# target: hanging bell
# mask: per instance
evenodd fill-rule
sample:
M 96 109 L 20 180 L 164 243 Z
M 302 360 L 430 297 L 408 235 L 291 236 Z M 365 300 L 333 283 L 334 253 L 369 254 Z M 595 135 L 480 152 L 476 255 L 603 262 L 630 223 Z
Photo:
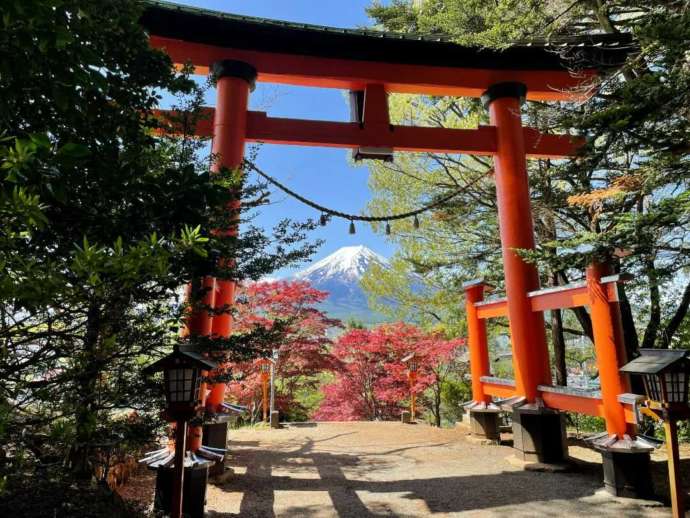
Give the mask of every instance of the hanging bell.
M 413 225 L 414 229 L 419 229 L 420 225 L 417 215 L 414 216 Z
M 320 219 L 320 225 L 322 226 L 326 226 L 328 219 L 327 215 L 325 214 L 321 214 Z
M 351 220 L 350 222 L 349 229 L 349 234 L 353 235 L 356 233 L 355 224 L 354 226 L 354 221 Z
M 385 231 L 386 235 L 390 235 L 391 233 L 391 229 L 390 224 L 387 220 L 385 227 Z

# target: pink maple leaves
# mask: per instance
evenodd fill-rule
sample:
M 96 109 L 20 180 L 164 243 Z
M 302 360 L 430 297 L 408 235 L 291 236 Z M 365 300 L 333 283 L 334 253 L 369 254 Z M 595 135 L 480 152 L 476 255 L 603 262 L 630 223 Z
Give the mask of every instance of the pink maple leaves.
M 239 332 L 249 330 L 258 325 L 270 328 L 280 322 L 285 326 L 280 343 L 275 345 L 279 353 L 276 368 L 279 389 L 276 394 L 276 407 L 282 413 L 296 410 L 298 405 L 295 399 L 298 390 L 315 389 L 318 382 L 317 375 L 332 368 L 333 359 L 329 352 L 331 341 L 327 334 L 330 329 L 341 326 L 340 321 L 331 319 L 314 307 L 329 295 L 313 288 L 307 282 L 289 281 L 275 281 L 250 284 L 242 288 L 237 298 L 235 322 L 234 327 Z M 240 403 L 257 409 L 261 398 L 261 378 L 258 365 L 252 361 L 233 364 L 232 371 L 243 374 L 241 381 L 229 383 L 229 396 Z
M 324 399 L 313 417 L 318 420 L 385 420 L 398 418 L 407 403 L 412 388 L 419 395 L 438 380 L 438 367 L 451 360 L 457 348 L 465 343 L 463 339 L 447 340 L 438 334 L 427 333 L 415 326 L 403 323 L 379 325 L 371 330 L 363 329 L 354 329 L 341 336 L 332 349 L 334 359 L 335 381 L 322 387 Z M 410 388 L 407 366 L 401 362 L 402 358 L 414 351 L 418 367 L 414 385 Z

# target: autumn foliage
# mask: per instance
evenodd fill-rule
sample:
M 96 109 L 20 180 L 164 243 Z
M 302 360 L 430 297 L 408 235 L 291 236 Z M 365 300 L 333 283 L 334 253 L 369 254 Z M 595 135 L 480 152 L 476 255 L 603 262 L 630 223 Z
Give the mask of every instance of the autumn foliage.
M 279 322 L 285 326 L 281 336 L 281 342 L 277 344 L 278 358 L 276 366 L 277 389 L 276 396 L 276 408 L 283 414 L 294 414 L 300 410 L 296 397 L 298 391 L 307 389 L 316 390 L 318 383 L 317 375 L 332 368 L 334 360 L 328 351 L 332 343 L 327 334 L 328 330 L 340 326 L 340 321 L 329 318 L 315 307 L 327 297 L 327 293 L 312 288 L 309 283 L 296 281 L 275 281 L 250 284 L 242 288 L 237 298 L 235 322 L 235 328 L 238 332 L 249 331 L 257 325 L 270 328 Z M 259 367 L 256 361 L 231 364 L 232 371 L 242 375 L 240 380 L 229 384 L 229 397 L 237 402 L 260 412 L 262 389 Z
M 412 388 L 418 395 L 438 381 L 441 365 L 452 360 L 458 347 L 464 343 L 463 339 L 447 340 L 440 335 L 427 333 L 415 326 L 401 323 L 383 325 L 370 329 L 353 329 L 342 335 L 332 349 L 333 362 L 335 371 L 335 381 L 321 388 L 325 397 L 313 417 L 318 420 L 344 421 L 351 420 L 380 420 L 397 419 L 407 404 L 410 393 L 407 366 L 400 360 L 413 351 L 418 363 L 416 380 Z

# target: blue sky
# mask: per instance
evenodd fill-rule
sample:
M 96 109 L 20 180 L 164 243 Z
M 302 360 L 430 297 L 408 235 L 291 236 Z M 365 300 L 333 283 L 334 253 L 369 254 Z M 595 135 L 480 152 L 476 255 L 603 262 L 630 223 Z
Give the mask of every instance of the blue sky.
M 325 206 L 351 213 L 362 214 L 371 196 L 367 184 L 368 171 L 366 167 L 355 166 L 351 160 L 349 150 L 309 147 L 263 145 L 259 151 L 258 164 L 267 172 L 297 192 Z M 238 14 L 341 27 L 360 27 L 372 24 L 364 10 L 371 0 L 175 0 L 178 3 Z M 295 87 L 279 85 L 258 84 L 250 99 L 250 109 L 266 111 L 270 116 L 344 121 L 349 119 L 349 109 L 345 93 L 339 90 Z M 320 228 L 312 234 L 313 238 L 324 239 L 325 243 L 313 259 L 317 260 L 344 246 L 364 244 L 387 258 L 393 253 L 393 247 L 371 231 L 368 225 L 358 223 L 355 235 L 348 235 L 348 222 L 334 218 L 327 227 Z M 275 190 L 271 205 L 263 208 L 254 223 L 267 227 L 286 216 L 295 219 L 318 218 L 319 213 Z M 206 102 L 213 106 L 215 93 L 210 91 Z

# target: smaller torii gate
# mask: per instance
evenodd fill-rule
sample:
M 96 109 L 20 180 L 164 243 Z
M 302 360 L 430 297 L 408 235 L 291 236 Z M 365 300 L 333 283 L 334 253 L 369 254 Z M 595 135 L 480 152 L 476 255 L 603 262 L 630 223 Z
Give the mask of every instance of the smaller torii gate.
M 521 105 L 525 98 L 542 101 L 582 101 L 592 94 L 586 87 L 603 69 L 619 67 L 628 55 L 618 36 L 601 35 L 565 40 L 557 53 L 548 44 L 516 45 L 501 51 L 464 47 L 441 39 L 368 31 L 336 29 L 237 16 L 151 0 L 141 21 L 149 33 L 151 46 L 165 50 L 179 67 L 190 62 L 198 75 L 212 73 L 217 82 L 216 108 L 208 108 L 209 120 L 198 125 L 197 136 L 213 138 L 214 170 L 242 167 L 245 142 L 349 148 L 376 148 L 401 152 L 431 152 L 493 156 L 506 293 L 505 299 L 484 300 L 485 284 L 480 280 L 465 285 L 473 400 L 470 410 L 475 429 L 490 434 L 497 402 L 512 409 L 516 449 L 524 458 L 555 462 L 567 456 L 562 410 L 605 417 L 608 434 L 597 444 L 604 456 L 606 485 L 613 493 L 646 493 L 645 481 L 632 480 L 648 470 L 650 444 L 635 438 L 635 397 L 627 394 L 627 381 L 617 370 L 625 361 L 617 299 L 617 277 L 611 277 L 601 264 L 590 265 L 586 282 L 540 291 L 538 270 L 519 256 L 515 250 L 535 248 L 526 160 L 532 158 L 564 158 L 575 155 L 579 143 L 567 135 L 548 134 L 522 126 Z M 591 307 L 597 362 L 601 377 L 601 398 L 552 386 L 543 311 L 584 305 Z M 255 81 L 364 92 L 360 118 L 351 122 L 318 121 L 278 118 L 248 110 L 248 100 Z M 393 93 L 480 97 L 489 111 L 490 125 L 468 130 L 391 125 L 386 95 Z M 490 376 L 485 320 L 499 315 L 509 317 L 515 380 L 499 380 Z M 191 334 L 229 336 L 232 322 L 228 314 L 212 316 L 203 312 L 190 317 L 188 329 Z M 233 304 L 235 287 L 232 282 L 207 278 L 202 281 L 209 290 L 205 303 L 212 308 Z M 224 399 L 225 383 L 213 385 L 204 403 L 209 410 L 218 410 Z M 192 450 L 201 446 L 201 430 L 197 429 L 189 440 Z M 626 470 L 635 472 L 626 480 Z

